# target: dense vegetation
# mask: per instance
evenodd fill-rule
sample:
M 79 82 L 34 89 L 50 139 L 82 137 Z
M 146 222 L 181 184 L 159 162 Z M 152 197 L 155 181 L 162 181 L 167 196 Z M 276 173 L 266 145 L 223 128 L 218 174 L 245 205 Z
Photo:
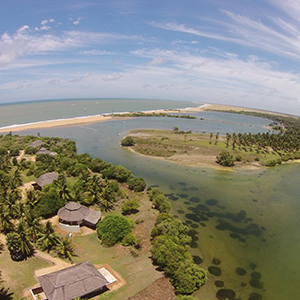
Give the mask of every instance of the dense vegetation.
M 191 242 L 191 238 L 188 234 L 189 228 L 179 220 L 174 218 L 171 214 L 163 213 L 158 216 L 155 226 L 152 231 L 153 242 L 152 240 L 153 247 L 151 248 L 152 257 L 155 263 L 164 268 L 166 275 L 170 277 L 171 282 L 175 288 L 177 294 L 191 294 L 205 283 L 206 277 L 205 271 L 196 265 L 193 260 L 192 256 L 189 252 L 189 245 Z
M 154 112 L 150 113 L 140 112 L 129 112 L 131 113 L 118 114 L 114 114 L 111 116 L 118 117 L 168 117 L 175 118 L 194 119 L 198 119 L 194 116 L 186 115 L 187 114 L 180 115 L 164 113 L 160 113 Z
M 136 240 L 132 233 L 132 229 L 134 225 L 131 219 L 126 218 L 122 216 L 116 216 L 110 215 L 105 217 L 103 221 L 98 223 L 97 230 L 98 236 L 101 240 L 103 245 L 112 246 L 118 243 L 126 244 L 124 245 L 128 246 L 129 244 L 134 245 Z
M 232 149 L 239 148 L 237 149 L 248 151 L 254 151 L 257 153 L 268 153 L 273 152 L 279 155 L 278 159 L 269 160 L 265 165 L 272 166 L 289 160 L 300 159 L 300 121 L 299 117 L 289 116 L 284 115 L 249 111 L 235 111 L 229 110 L 224 112 L 241 114 L 264 118 L 269 119 L 273 121 L 270 125 L 271 128 L 278 131 L 277 133 L 261 133 L 253 134 L 249 133 L 247 134 L 235 133 L 231 134 L 227 133 L 227 146 L 231 140 Z

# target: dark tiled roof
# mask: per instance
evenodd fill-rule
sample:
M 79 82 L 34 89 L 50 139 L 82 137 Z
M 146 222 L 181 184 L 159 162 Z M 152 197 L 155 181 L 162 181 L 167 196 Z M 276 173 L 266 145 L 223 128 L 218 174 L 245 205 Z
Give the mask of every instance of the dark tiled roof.
M 42 154 L 47 154 L 52 156 L 56 156 L 58 154 L 55 152 L 50 151 L 43 147 L 36 153 L 37 155 Z
M 52 182 L 58 178 L 58 174 L 55 172 L 48 172 L 50 173 L 46 173 L 42 175 L 35 181 L 37 185 L 38 184 L 41 188 L 42 187 L 47 184 L 51 184 Z
M 85 221 L 91 224 L 96 225 L 101 218 L 101 213 L 100 211 L 96 211 L 90 210 L 88 215 L 84 218 L 84 222 Z
M 62 270 L 58 271 L 38 277 L 44 292 L 49 300 L 70 300 L 76 297 L 81 297 L 87 295 L 100 289 L 104 287 L 109 283 L 101 273 L 88 261 L 66 268 Z
M 40 140 L 37 140 L 28 145 L 28 147 L 36 148 L 41 146 L 45 143 L 44 142 Z

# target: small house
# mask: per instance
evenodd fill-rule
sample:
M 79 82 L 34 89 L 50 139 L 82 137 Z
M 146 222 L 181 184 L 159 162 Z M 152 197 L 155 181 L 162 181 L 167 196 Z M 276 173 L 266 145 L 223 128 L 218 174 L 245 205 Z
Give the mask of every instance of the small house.
M 42 140 L 37 140 L 28 145 L 28 147 L 33 148 L 38 148 L 45 144 Z
M 47 154 L 52 156 L 56 156 L 57 154 L 56 152 L 47 150 L 47 149 L 43 147 L 41 148 L 40 149 L 36 154 L 38 155 L 41 154 Z
M 101 218 L 101 212 L 99 211 L 90 210 L 89 208 L 76 202 L 69 202 L 63 207 L 58 210 L 59 224 L 60 229 L 67 232 L 72 232 L 76 233 L 80 232 L 80 226 L 83 225 L 95 229 L 97 224 Z
M 34 189 L 35 190 L 42 190 L 42 187 L 45 185 L 50 184 L 55 180 L 57 180 L 59 175 L 55 172 L 50 172 L 42 175 L 37 179 L 36 180 L 32 185 L 32 186 Z

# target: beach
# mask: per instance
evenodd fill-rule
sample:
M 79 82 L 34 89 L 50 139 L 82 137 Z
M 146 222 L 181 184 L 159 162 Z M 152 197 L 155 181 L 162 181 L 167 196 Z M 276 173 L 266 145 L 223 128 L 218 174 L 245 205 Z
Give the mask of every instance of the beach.
M 2 127 L 0 129 L 0 133 L 12 132 L 16 132 L 35 129 L 45 129 L 57 127 L 76 126 L 84 125 L 102 122 L 105 122 L 113 120 L 120 120 L 127 119 L 131 118 L 127 116 L 121 117 L 114 116 L 114 114 L 119 115 L 125 115 L 131 112 L 114 112 L 116 113 L 103 114 L 87 116 L 70 118 L 49 120 L 42 121 L 22 124 L 18 124 Z M 199 111 L 206 105 L 201 105 L 203 106 L 192 108 L 177 109 L 165 110 L 167 109 L 150 110 L 140 111 L 143 113 L 156 113 L 158 114 L 163 112 L 172 113 L 185 113 L 195 111 Z

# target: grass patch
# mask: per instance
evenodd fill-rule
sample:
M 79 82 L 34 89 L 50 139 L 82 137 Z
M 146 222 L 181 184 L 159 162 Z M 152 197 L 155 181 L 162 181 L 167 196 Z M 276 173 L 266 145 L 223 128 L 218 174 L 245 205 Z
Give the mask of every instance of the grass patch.
M 22 298 L 22 294 L 23 290 L 31 287 L 36 284 L 36 280 L 34 277 L 34 271 L 39 269 L 44 268 L 51 266 L 52 265 L 48 262 L 39 258 L 35 257 L 30 258 L 24 261 L 18 262 L 12 261 L 9 252 L 5 247 L 0 256 L 2 277 L 3 277 L 5 287 L 9 288 L 10 292 L 14 292 L 14 300 L 18 300 Z

